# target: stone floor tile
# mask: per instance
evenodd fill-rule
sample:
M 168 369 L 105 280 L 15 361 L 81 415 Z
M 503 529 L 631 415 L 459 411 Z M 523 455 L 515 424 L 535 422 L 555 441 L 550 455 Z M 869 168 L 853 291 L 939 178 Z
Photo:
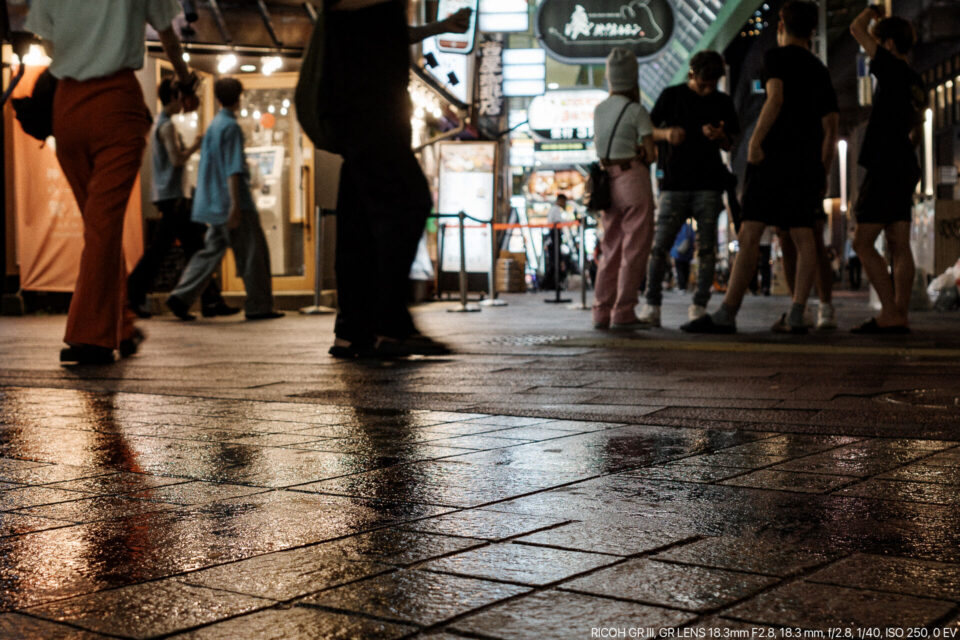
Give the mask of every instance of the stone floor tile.
M 545 585 L 617 561 L 609 556 L 536 546 L 509 543 L 485 546 L 428 562 L 418 567 L 423 569 L 532 585 Z
M 140 500 L 124 496 L 99 496 L 89 497 L 91 494 L 77 494 L 87 496 L 82 499 L 44 505 L 16 510 L 20 513 L 70 523 L 88 523 L 121 519 L 133 516 L 177 509 L 176 505 L 154 501 Z
M 880 441 L 863 441 L 821 453 L 792 460 L 777 465 L 774 469 L 780 470 L 864 477 L 884 472 L 928 455 L 924 450 L 896 446 Z
M 722 570 L 671 564 L 647 559 L 634 559 L 563 584 L 562 588 L 576 591 L 622 598 L 640 602 L 692 611 L 705 611 L 726 605 L 748 596 L 774 583 L 775 579 L 763 576 Z
M 387 528 L 345 538 L 323 544 L 325 546 L 350 559 L 369 561 L 401 566 L 406 566 L 483 545 L 482 541 L 474 539 L 441 535 L 391 528 Z
M 47 488 L 60 489 L 100 495 L 116 495 L 136 493 L 170 485 L 184 484 L 185 479 L 146 474 L 130 473 L 121 472 L 53 483 L 45 485 Z
M 676 530 L 672 531 L 667 527 L 659 527 L 653 528 L 636 521 L 632 524 L 619 525 L 598 521 L 580 521 L 523 536 L 516 542 L 549 546 L 594 553 L 602 553 L 623 556 L 638 554 L 679 542 L 694 535 L 691 531 Z
M 706 483 L 713 483 L 749 473 L 749 469 L 715 466 L 670 464 L 668 465 L 647 467 L 623 473 L 622 475 L 653 480 L 663 480 L 683 482 Z
M 562 523 L 563 520 L 478 509 L 470 509 L 432 518 L 419 520 L 403 526 L 404 529 L 496 541 L 524 534 L 535 530 Z
M 269 609 L 235 618 L 180 635 L 172 636 L 178 640 L 236 640 L 240 638 L 255 638 L 259 640 L 315 640 L 319 638 L 326 640 L 390 640 L 405 636 L 417 629 L 413 627 L 325 611 L 309 607 L 296 606 Z
M 451 629 L 509 640 L 526 640 L 532 638 L 548 638 L 555 640 L 591 638 L 594 629 L 633 628 L 658 629 L 678 626 L 694 619 L 694 614 L 633 603 L 606 599 L 589 595 L 553 590 L 549 590 L 521 597 L 469 616 L 452 624 Z
M 99 592 L 33 608 L 29 612 L 39 617 L 75 625 L 95 632 L 141 638 L 171 633 L 237 615 L 270 605 L 270 601 L 229 592 L 188 585 L 172 580 L 163 580 Z
M 722 537 L 709 537 L 683 545 L 676 546 L 656 554 L 653 558 L 709 567 L 757 573 L 774 576 L 788 576 L 809 568 L 823 564 L 840 554 L 826 550 L 816 550 L 812 548 L 786 542 L 779 538 L 769 538 L 724 536 Z
M 67 526 L 69 524 L 62 521 L 32 516 L 14 512 L 0 512 L 0 537 L 23 535 L 27 533 L 60 527 Z
M 233 484 L 193 481 L 149 489 L 131 494 L 130 497 L 143 500 L 187 506 L 196 505 L 265 492 L 264 488 Z
M 108 637 L 79 629 L 68 626 L 16 613 L 1 613 L 0 618 L 0 638 L 7 640 L 94 640 Z
M 738 486 L 774 490 L 791 491 L 805 493 L 827 493 L 852 482 L 856 481 L 856 478 L 840 476 L 810 473 L 799 473 L 767 469 L 763 469 L 722 481 L 720 484 L 731 486 Z
M 697 466 L 701 465 L 711 467 L 725 467 L 745 469 L 756 469 L 773 465 L 788 460 L 786 456 L 745 453 L 731 453 L 724 451 L 702 454 L 683 458 L 669 463 L 672 465 Z
M 495 432 L 485 434 L 457 436 L 429 441 L 434 445 L 479 450 L 493 449 L 516 446 L 534 441 L 527 439 L 510 439 L 497 436 Z
M 795 582 L 765 593 L 723 612 L 723 616 L 756 623 L 811 629 L 870 627 L 894 627 L 905 628 L 923 626 L 949 613 L 955 604 L 938 600 L 804 582 Z
M 783 632 L 781 627 L 762 625 L 744 622 L 719 616 L 709 616 L 688 627 L 698 631 L 694 633 L 704 633 L 706 638 L 778 638 Z
M 544 426 L 550 419 L 524 417 L 504 415 L 488 415 L 468 420 L 467 422 L 480 424 L 493 425 L 507 427 L 516 427 L 536 425 Z
M 838 495 L 853 496 L 884 500 L 894 500 L 945 505 L 960 505 L 960 493 L 955 486 L 917 482 L 910 482 L 870 478 L 860 483 L 838 490 Z
M 932 456 L 923 459 L 923 463 L 931 466 L 960 467 L 960 448 L 956 448 L 940 452 Z
M 335 549 L 329 549 L 325 544 L 263 555 L 187 574 L 178 578 L 182 582 L 193 585 L 228 590 L 253 596 L 281 601 L 289 600 L 394 569 L 388 565 L 347 559 Z
M 54 489 L 42 486 L 29 486 L 0 491 L 0 511 L 4 511 L 77 500 L 90 497 L 88 494 L 60 489 Z
M 931 464 L 926 460 L 901 467 L 878 476 L 881 479 L 915 482 L 922 482 L 957 486 L 960 485 L 960 466 L 946 466 Z
M 376 577 L 323 592 L 307 598 L 302 602 L 339 610 L 357 612 L 403 623 L 413 623 L 425 626 L 436 624 L 470 611 L 530 590 L 524 587 L 469 578 L 415 570 L 405 570 Z
M 825 583 L 842 586 L 949 600 L 960 601 L 960 565 L 912 559 L 863 554 L 854 554 L 818 571 L 807 578 L 809 582 Z

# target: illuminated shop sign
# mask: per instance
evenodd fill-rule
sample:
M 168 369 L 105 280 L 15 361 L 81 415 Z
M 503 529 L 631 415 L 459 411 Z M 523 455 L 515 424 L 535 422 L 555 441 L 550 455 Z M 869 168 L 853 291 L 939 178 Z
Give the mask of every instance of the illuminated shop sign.
M 604 91 L 590 89 L 582 90 L 574 89 L 550 91 L 533 99 L 528 108 L 528 125 L 534 136 L 542 140 L 593 140 L 593 115 L 595 106 L 607 98 L 608 94 Z
M 496 117 L 501 115 L 503 110 L 503 72 L 502 57 L 503 47 L 502 36 L 488 35 L 483 35 L 479 47 L 478 80 L 478 111 L 480 116 L 489 117 Z
M 535 166 L 553 166 L 560 165 L 564 166 L 585 165 L 595 161 L 597 157 L 591 142 L 549 142 L 547 143 L 536 143 L 534 153 Z
M 473 51 L 476 34 L 478 7 L 479 0 L 440 0 L 438 8 L 438 20 L 442 20 L 465 8 L 471 9 L 471 16 L 467 32 L 462 34 L 450 33 L 444 33 L 435 37 L 436 45 L 441 52 L 459 54 L 468 54 Z
M 674 10 L 669 0 L 633 0 L 625 4 L 622 0 L 544 0 L 539 9 L 536 20 L 537 36 L 550 56 L 569 64 L 602 63 L 613 48 L 622 47 L 629 49 L 639 58 L 649 58 L 664 48 L 671 38 L 674 28 Z
M 480 0 L 479 7 L 478 27 L 481 32 L 526 32 L 529 27 L 528 5 L 526 0 Z

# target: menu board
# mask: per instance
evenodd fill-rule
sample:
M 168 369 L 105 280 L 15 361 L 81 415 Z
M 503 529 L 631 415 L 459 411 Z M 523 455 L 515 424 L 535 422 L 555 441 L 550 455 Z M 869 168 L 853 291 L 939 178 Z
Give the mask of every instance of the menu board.
M 440 148 L 439 193 L 439 212 L 443 214 L 455 214 L 462 211 L 479 220 L 488 221 L 492 219 L 495 208 L 496 160 L 496 142 L 441 142 Z M 492 251 L 489 226 L 467 219 L 464 226 L 466 268 L 467 272 L 488 272 L 491 267 Z M 440 223 L 444 229 L 441 271 L 458 271 L 460 263 L 459 222 L 457 218 L 441 218 Z

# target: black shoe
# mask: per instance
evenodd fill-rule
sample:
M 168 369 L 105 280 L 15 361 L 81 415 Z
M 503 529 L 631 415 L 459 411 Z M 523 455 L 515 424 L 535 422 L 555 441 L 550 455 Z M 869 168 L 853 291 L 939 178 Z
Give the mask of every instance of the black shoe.
M 328 352 L 332 357 L 340 359 L 353 359 L 373 357 L 376 353 L 372 344 L 355 345 L 354 342 L 346 345 L 339 345 L 335 344 L 331 346 Z
M 146 337 L 145 333 L 138 328 L 134 328 L 132 336 L 130 338 L 122 340 L 119 345 L 119 354 L 121 358 L 129 357 L 137 353 L 141 344 L 145 341 Z
M 173 313 L 176 317 L 183 321 L 191 321 L 196 320 L 196 316 L 189 312 L 189 306 L 182 300 L 174 296 L 170 296 L 167 300 L 165 304 Z
M 448 355 L 453 352 L 447 345 L 421 334 L 416 334 L 400 340 L 386 339 L 381 339 L 374 349 L 375 355 L 382 358 L 399 358 L 413 355 L 436 356 Z
M 134 304 L 130 304 L 129 307 L 138 318 L 143 319 L 148 319 L 153 317 L 153 313 L 150 310 L 145 302 Z
M 285 316 L 284 312 L 276 311 L 269 312 L 252 314 L 246 314 L 246 320 L 252 320 L 250 321 L 260 320 L 275 319 L 280 318 Z
M 60 359 L 61 363 L 75 363 L 81 365 L 111 364 L 115 362 L 114 350 L 104 347 L 93 345 L 71 345 L 61 350 L 60 355 Z
M 242 309 L 230 306 L 221 300 L 215 304 L 202 306 L 201 312 L 203 317 L 208 318 L 222 316 L 231 316 L 239 313 Z
M 681 326 L 680 329 L 685 332 L 691 333 L 712 334 L 736 334 L 736 325 L 723 325 L 714 323 L 713 318 L 708 314 L 704 315 Z

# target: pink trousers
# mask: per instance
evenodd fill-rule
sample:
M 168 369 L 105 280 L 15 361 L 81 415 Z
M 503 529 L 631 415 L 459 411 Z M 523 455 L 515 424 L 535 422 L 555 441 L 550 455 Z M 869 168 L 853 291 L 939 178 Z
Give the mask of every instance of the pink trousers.
M 610 167 L 612 206 L 602 215 L 603 233 L 593 309 L 593 319 L 595 323 L 628 323 L 636 320 L 635 307 L 638 301 L 640 284 L 645 280 L 648 259 L 651 251 L 654 227 L 654 205 L 649 169 L 637 160 L 629 168 L 625 170 L 618 166 Z

